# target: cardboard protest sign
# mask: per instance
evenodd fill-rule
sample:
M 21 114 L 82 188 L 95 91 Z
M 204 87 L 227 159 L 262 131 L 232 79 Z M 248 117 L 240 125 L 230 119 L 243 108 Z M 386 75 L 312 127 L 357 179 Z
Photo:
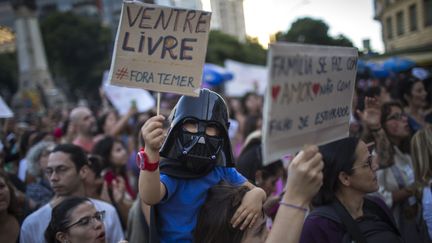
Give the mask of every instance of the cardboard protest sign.
M 10 118 L 14 116 L 13 112 L 11 110 L 4 101 L 2 97 L 0 97 L 0 118 Z
M 292 154 L 298 151 L 306 144 L 322 144 L 346 137 L 349 131 L 349 120 L 351 112 L 351 105 L 355 84 L 357 56 L 357 50 L 353 48 L 292 44 L 286 43 L 270 44 L 268 57 L 269 83 L 265 97 L 263 131 L 263 159 L 266 164 L 281 158 L 288 153 Z
M 261 95 L 263 95 L 267 84 L 268 72 L 266 67 L 258 65 L 247 64 L 231 60 L 226 60 L 225 65 L 226 69 L 233 73 L 234 79 L 225 83 L 225 92 L 227 96 L 239 97 L 243 96 L 246 92 L 256 92 Z
M 205 60 L 211 13 L 202 11 L 167 7 L 133 1 L 123 1 L 121 16 L 116 38 L 109 78 L 111 84 L 120 86 L 137 87 L 160 92 L 169 92 L 193 96 L 198 96 L 201 83 L 203 65 Z

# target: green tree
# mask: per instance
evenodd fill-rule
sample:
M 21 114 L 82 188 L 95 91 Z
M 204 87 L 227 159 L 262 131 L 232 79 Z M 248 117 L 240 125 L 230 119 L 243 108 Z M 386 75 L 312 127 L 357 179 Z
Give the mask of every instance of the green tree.
M 286 32 L 280 32 L 276 33 L 276 40 L 281 41 L 297 42 L 302 43 L 324 45 L 352 46 L 353 46 L 352 42 L 346 37 L 342 35 L 338 35 L 335 39 L 328 34 L 329 27 L 324 21 L 307 17 L 298 19 L 291 25 L 290 29 Z
M 266 59 L 266 50 L 258 43 L 256 39 L 252 39 L 248 38 L 245 43 L 240 43 L 235 37 L 226 34 L 219 31 L 211 31 L 209 35 L 208 48 L 207 46 L 206 62 L 222 65 L 226 59 L 230 59 L 242 62 L 253 64 L 258 64 L 265 65 Z
M 89 18 L 76 15 L 70 12 L 64 13 L 54 13 L 46 17 L 41 23 L 41 29 L 49 64 L 56 80 L 66 80 L 59 85 L 70 92 L 71 98 L 77 98 L 77 96 L 84 96 L 88 98 L 92 96 L 97 96 L 97 92 L 101 82 L 103 71 L 109 68 L 110 60 L 110 54 L 111 38 L 109 29 L 101 26 L 100 22 L 96 19 Z

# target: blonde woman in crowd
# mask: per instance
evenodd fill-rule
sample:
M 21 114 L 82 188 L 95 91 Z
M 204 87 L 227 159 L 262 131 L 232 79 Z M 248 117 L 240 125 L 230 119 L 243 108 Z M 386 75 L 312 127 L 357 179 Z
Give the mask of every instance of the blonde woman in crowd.
M 427 126 L 416 133 L 413 137 L 411 141 L 411 152 L 413 160 L 415 178 L 416 182 L 422 186 L 421 195 L 422 206 L 423 212 L 422 216 L 427 225 L 429 235 L 432 239 L 432 195 L 431 191 L 432 175 L 432 126 Z

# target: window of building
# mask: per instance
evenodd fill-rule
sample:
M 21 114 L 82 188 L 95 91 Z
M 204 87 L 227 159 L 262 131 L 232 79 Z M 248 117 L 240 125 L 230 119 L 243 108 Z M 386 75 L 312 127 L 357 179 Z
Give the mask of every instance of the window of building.
M 425 26 L 429 26 L 432 25 L 432 0 L 423 0 L 424 12 L 424 16 Z
M 386 25 L 387 37 L 388 39 L 392 39 L 393 37 L 392 21 L 391 17 L 387 17 L 386 20 Z
M 414 4 L 410 6 L 409 7 L 409 16 L 410 24 L 409 22 L 410 27 L 410 31 L 416 31 L 417 29 L 417 9 L 415 4 Z
M 397 35 L 401 35 L 404 34 L 404 24 L 403 13 L 404 12 L 401 11 L 397 12 L 396 17 L 397 31 Z

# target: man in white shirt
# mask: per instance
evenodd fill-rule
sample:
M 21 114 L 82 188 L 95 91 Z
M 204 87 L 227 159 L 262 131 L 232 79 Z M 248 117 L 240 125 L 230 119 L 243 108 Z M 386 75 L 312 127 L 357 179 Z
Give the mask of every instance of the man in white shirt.
M 20 243 L 39 243 L 46 242 L 44 236 L 45 231 L 51 219 L 52 208 L 60 202 L 66 197 L 71 196 L 85 196 L 85 190 L 82 182 L 90 170 L 85 152 L 78 146 L 70 144 L 62 144 L 55 147 L 48 157 L 48 164 L 45 173 L 50 182 L 51 186 L 55 193 L 55 195 L 51 202 L 42 207 L 27 217 L 22 224 L 20 235 Z M 99 200 L 91 199 L 97 211 L 105 210 L 106 213 L 104 222 L 106 233 L 106 239 L 107 243 L 116 243 L 123 239 L 124 237 L 119 218 L 114 207 L 109 204 Z

